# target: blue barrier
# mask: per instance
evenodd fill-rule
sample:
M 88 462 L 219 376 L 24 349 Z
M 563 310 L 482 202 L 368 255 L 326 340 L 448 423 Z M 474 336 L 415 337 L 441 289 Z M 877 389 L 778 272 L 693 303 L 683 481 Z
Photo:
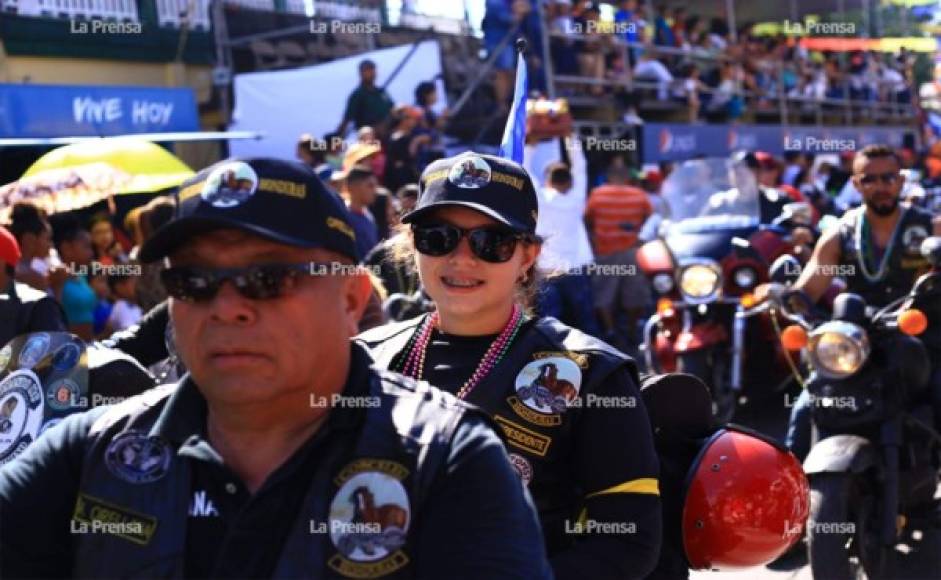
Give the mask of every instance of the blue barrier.
M 894 147 L 902 146 L 906 134 L 916 132 L 912 127 L 868 127 L 854 128 L 746 125 L 703 125 L 648 123 L 643 126 L 643 158 L 646 163 L 683 160 L 699 156 L 726 156 L 737 150 L 761 150 L 780 156 L 786 151 L 798 151 L 817 154 L 855 151 L 874 143 L 884 143 Z

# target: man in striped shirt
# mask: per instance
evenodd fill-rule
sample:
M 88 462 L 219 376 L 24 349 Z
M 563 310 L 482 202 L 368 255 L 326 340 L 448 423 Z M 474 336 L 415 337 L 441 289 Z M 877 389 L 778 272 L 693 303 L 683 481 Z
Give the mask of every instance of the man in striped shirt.
M 637 322 L 649 300 L 648 283 L 636 266 L 636 251 L 638 244 L 638 233 L 645 220 L 652 214 L 652 207 L 647 194 L 641 189 L 629 184 L 629 170 L 624 165 L 614 165 L 607 171 L 607 183 L 596 188 L 590 193 L 585 214 L 585 219 L 591 238 L 596 260 L 593 279 L 596 309 L 605 333 L 605 339 L 617 347 L 628 348 L 636 343 L 636 332 Z M 622 336 L 628 340 L 627 345 L 618 335 L 616 323 L 619 312 L 625 313 L 626 323 Z

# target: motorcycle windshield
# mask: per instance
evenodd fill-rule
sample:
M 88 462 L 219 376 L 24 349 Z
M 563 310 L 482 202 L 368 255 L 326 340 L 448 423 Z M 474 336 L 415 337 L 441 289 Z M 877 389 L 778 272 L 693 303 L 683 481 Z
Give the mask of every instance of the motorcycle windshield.
M 758 183 L 753 172 L 743 164 L 734 164 L 724 158 L 708 158 L 685 161 L 678 165 L 664 182 L 661 192 L 670 208 L 670 220 L 667 227 L 667 235 L 680 234 L 704 233 L 709 231 L 746 228 L 756 226 L 759 222 L 760 212 Z

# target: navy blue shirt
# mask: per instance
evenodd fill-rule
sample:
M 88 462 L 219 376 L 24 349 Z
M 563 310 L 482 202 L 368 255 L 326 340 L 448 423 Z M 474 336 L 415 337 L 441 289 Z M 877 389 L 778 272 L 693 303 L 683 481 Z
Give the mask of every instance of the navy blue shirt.
M 223 461 L 205 435 L 206 402 L 193 382 L 186 380 L 168 402 L 174 412 L 169 418 L 173 438 L 185 441 L 178 452 L 192 459 L 192 495 L 187 523 L 185 568 L 187 577 L 246 578 L 270 577 L 313 473 L 330 446 L 352 444 L 365 416 L 364 409 L 336 407 L 324 425 L 290 458 L 270 475 L 253 495 Z M 500 439 L 480 417 L 465 416 L 451 441 L 450 452 L 420 513 L 413 569 L 417 578 L 551 578 L 539 526 L 530 498 L 509 463 Z M 79 486 L 87 435 L 91 426 L 107 406 L 71 416 L 47 432 L 14 461 L 0 468 L 0 578 L 71 576 L 73 541 L 70 524 Z M 360 348 L 356 346 L 344 395 L 351 395 L 366 388 L 369 360 Z

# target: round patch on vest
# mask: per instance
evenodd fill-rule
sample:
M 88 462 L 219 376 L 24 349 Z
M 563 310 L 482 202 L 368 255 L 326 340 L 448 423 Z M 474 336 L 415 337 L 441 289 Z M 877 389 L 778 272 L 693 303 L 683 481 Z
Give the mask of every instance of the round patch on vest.
M 73 381 L 69 379 L 62 379 L 52 383 L 46 392 L 47 400 L 49 407 L 57 411 L 63 411 L 75 406 L 79 406 L 81 398 L 81 392 L 79 386 Z
M 448 180 L 453 184 L 461 188 L 469 188 L 474 189 L 484 187 L 490 182 L 492 173 L 489 164 L 483 159 L 477 156 L 472 155 L 459 158 L 450 169 L 448 175 Z
M 922 242 L 929 236 L 928 230 L 924 227 L 920 225 L 912 225 L 905 229 L 902 235 L 902 243 L 907 252 L 920 255 Z
M 38 437 L 44 413 L 44 399 L 41 381 L 31 370 L 18 370 L 10 374 L 0 382 L 0 464 L 8 462 L 24 451 L 28 445 Z
M 82 350 L 80 346 L 72 341 L 63 345 L 56 350 L 53 355 L 52 362 L 54 369 L 61 371 L 68 371 L 77 365 L 81 356 Z
M 171 458 L 170 446 L 162 438 L 149 436 L 145 433 L 137 431 L 128 431 L 117 436 L 108 446 L 105 452 L 105 463 L 111 473 L 120 479 L 135 484 L 147 484 L 161 479 L 168 471 Z
M 12 351 L 13 353 L 12 345 L 8 344 L 1 349 L 0 350 L 0 371 L 5 370 L 9 363 L 12 357 Z
M 224 164 L 212 171 L 206 180 L 201 193 L 201 198 L 214 207 L 223 209 L 235 207 L 244 203 L 253 196 L 257 189 L 259 180 L 253 168 L 246 163 L 238 161 Z
M 581 384 L 582 376 L 581 370 L 572 359 L 561 357 L 550 357 L 532 361 L 525 366 L 517 376 L 515 382 L 516 393 L 524 405 L 540 413 L 549 414 L 564 413 L 572 401 L 577 398 Z
M 532 467 L 529 461 L 520 455 L 513 453 L 509 453 L 508 456 L 511 464 L 518 474 L 523 482 L 524 486 L 528 486 L 532 479 L 533 471 Z
M 408 496 L 401 482 L 390 474 L 378 471 L 359 472 L 343 483 L 331 503 L 329 517 L 331 540 L 342 555 L 354 562 L 373 562 L 387 557 L 405 544 L 410 518 L 410 505 Z
M 32 368 L 45 356 L 49 349 L 51 342 L 51 338 L 49 334 L 45 333 L 35 333 L 27 340 L 20 353 L 18 360 L 19 367 L 26 369 Z

